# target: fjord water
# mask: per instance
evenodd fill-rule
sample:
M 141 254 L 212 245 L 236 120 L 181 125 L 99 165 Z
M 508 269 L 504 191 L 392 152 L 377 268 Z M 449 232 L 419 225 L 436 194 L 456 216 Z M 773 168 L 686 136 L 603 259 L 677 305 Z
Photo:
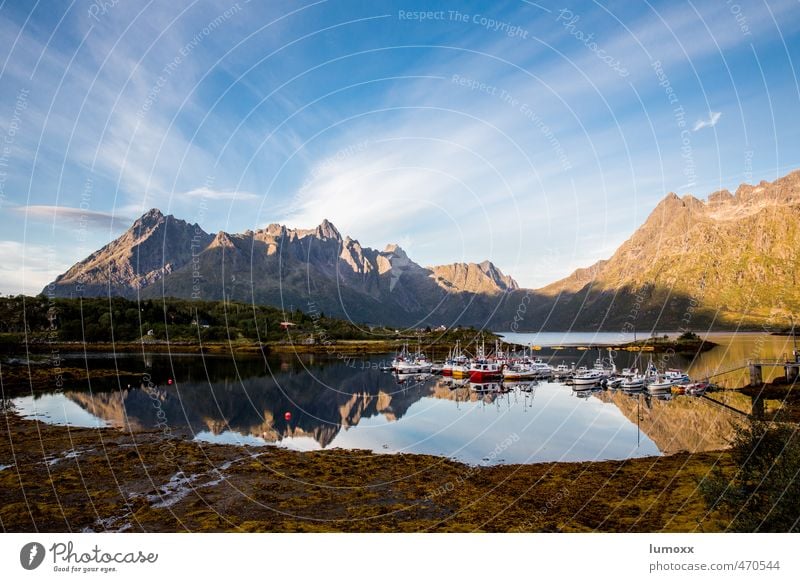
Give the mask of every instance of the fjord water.
M 441 377 L 400 379 L 379 369 L 389 356 L 344 360 L 331 357 L 287 355 L 272 358 L 179 355 L 117 355 L 114 363 L 107 354 L 64 360 L 68 366 L 113 367 L 133 375 L 134 380 L 93 380 L 91 390 L 85 385 L 66 386 L 63 391 L 16 398 L 12 404 L 19 414 L 47 422 L 91 427 L 112 426 L 134 431 L 159 429 L 165 437 L 250 446 L 272 445 L 301 450 L 341 447 L 387 453 L 426 453 L 474 464 L 519 463 L 621 459 L 687 451 L 717 450 L 726 447 L 736 414 L 731 408 L 749 413 L 753 405 L 749 398 L 737 392 L 714 393 L 713 400 L 683 396 L 665 399 L 607 391 L 577 394 L 568 386 L 553 382 L 512 388 L 508 393 L 482 394 Z M 730 368 L 756 344 L 755 336 L 733 337 L 693 360 L 674 355 L 670 363 L 694 370 Z M 597 352 L 566 350 L 550 355 L 553 364 L 565 361 L 590 364 Z M 757 343 L 766 353 L 780 354 L 787 340 L 769 335 Z M 636 355 L 624 352 L 617 355 L 619 366 L 628 365 Z

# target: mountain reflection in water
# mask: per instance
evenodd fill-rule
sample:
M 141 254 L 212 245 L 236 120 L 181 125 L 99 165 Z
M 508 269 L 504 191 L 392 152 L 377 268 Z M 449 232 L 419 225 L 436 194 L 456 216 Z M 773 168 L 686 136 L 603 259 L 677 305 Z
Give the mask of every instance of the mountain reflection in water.
M 728 442 L 735 414 L 704 399 L 681 396 L 664 402 L 646 396 L 597 391 L 586 398 L 577 398 L 569 386 L 549 382 L 517 386 L 504 393 L 476 391 L 466 384 L 440 377 L 399 379 L 377 368 L 386 359 L 377 357 L 348 363 L 314 358 L 246 359 L 152 356 L 142 371 L 152 378 L 153 385 L 118 386 L 116 381 L 92 382 L 92 392 L 79 389 L 13 400 L 20 414 L 48 421 L 87 426 L 114 426 L 136 431 L 166 427 L 170 435 L 211 442 L 257 446 L 271 444 L 301 450 L 336 447 L 388 453 L 427 453 L 480 464 L 616 459 L 725 448 Z M 129 370 L 142 360 L 131 357 L 118 360 L 119 369 Z M 89 365 L 110 367 L 113 363 L 96 358 Z M 748 402 L 733 402 L 733 408 L 746 409 Z

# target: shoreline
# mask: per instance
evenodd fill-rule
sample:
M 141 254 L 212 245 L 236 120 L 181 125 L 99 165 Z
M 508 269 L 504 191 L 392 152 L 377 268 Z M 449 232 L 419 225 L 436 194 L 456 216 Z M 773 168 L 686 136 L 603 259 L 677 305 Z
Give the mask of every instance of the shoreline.
M 476 531 L 537 532 L 719 531 L 725 528 L 725 520 L 707 512 L 696 486 L 715 466 L 729 467 L 731 461 L 726 451 L 607 461 L 571 462 L 522 465 L 471 466 L 435 456 L 411 454 L 378 454 L 360 450 L 335 449 L 303 453 L 275 447 L 252 448 L 163 438 L 160 432 L 128 433 L 114 428 L 88 429 L 49 425 L 8 412 L 0 428 L 0 515 L 5 531 L 272 531 L 365 532 Z
M 34 355 L 38 355 L 60 351 L 71 353 L 89 352 L 94 353 L 133 353 L 218 354 L 241 353 L 250 354 L 293 353 L 327 355 L 345 354 L 349 355 L 364 354 L 372 355 L 398 351 L 408 339 L 387 340 L 338 340 L 327 343 L 306 344 L 283 341 L 260 342 L 242 341 L 205 342 L 167 341 L 106 342 L 33 341 L 26 343 L 6 343 L 1 346 L 0 353 L 19 355 L 26 352 Z M 558 346 L 536 346 L 538 351 L 613 349 L 624 351 L 647 351 L 662 353 L 667 351 L 686 352 L 707 351 L 720 345 L 710 340 L 685 341 L 650 338 L 649 339 L 616 344 L 604 343 L 592 343 Z M 436 355 L 445 355 L 456 345 L 451 340 L 422 345 L 424 350 Z M 525 346 L 512 342 L 504 341 L 506 345 Z

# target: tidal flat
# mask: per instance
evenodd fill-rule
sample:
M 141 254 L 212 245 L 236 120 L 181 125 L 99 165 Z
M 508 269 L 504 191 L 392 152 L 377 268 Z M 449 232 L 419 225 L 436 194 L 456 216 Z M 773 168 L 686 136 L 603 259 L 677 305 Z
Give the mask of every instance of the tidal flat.
M 684 453 L 619 461 L 483 466 L 468 465 L 434 456 L 411 454 L 385 455 L 356 450 L 291 451 L 275 447 L 256 448 L 167 439 L 159 430 L 133 433 L 111 428 L 89 429 L 50 425 L 6 412 L 0 421 L 0 525 L 5 532 L 86 532 L 90 531 L 189 532 L 255 531 L 260 532 L 439 532 L 472 531 L 507 532 L 709 532 L 725 530 L 726 518 L 708 510 L 697 487 L 715 466 L 730 468 L 728 452 Z

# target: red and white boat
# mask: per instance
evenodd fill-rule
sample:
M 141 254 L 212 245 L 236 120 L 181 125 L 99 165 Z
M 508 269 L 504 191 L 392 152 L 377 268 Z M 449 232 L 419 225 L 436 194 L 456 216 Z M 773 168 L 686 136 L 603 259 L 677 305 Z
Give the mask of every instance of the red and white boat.
M 474 361 L 470 367 L 469 372 L 470 381 L 476 383 L 485 383 L 500 379 L 502 376 L 502 365 L 490 360 L 483 359 Z
M 476 358 L 472 362 L 469 368 L 469 377 L 471 382 L 476 383 L 484 383 L 502 379 L 502 374 L 503 364 L 493 359 L 486 358 L 483 345 L 481 347 Z

